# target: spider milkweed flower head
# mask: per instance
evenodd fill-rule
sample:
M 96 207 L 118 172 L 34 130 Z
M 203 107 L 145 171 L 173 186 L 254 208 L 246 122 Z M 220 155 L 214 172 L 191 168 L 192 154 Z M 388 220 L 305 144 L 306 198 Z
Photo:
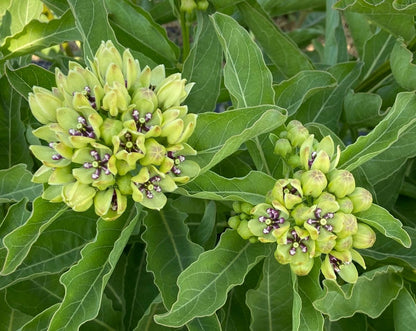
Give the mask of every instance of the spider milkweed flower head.
M 160 209 L 167 203 L 164 193 L 174 191 L 178 184 L 184 184 L 199 173 L 199 165 L 186 158 L 197 153 L 187 142 L 195 128 L 197 115 L 188 113 L 187 106 L 182 104 L 194 84 L 186 82 L 179 73 L 166 76 L 164 66 L 160 65 L 152 69 L 147 66 L 142 69 L 127 48 L 121 55 L 110 40 L 101 44 L 88 69 L 75 62 L 69 62 L 69 72 L 65 75 L 57 68 L 55 74 L 56 86 L 50 90 L 35 86 L 29 96 L 29 104 L 34 117 L 43 125 L 32 132 L 47 144 L 42 145 L 31 145 L 30 150 L 43 164 L 34 175 L 33 181 L 47 184 L 42 197 L 53 202 L 64 202 L 76 211 L 85 211 L 93 205 L 96 213 L 104 219 L 111 220 L 118 218 L 126 209 L 128 196 L 150 209 Z
M 372 194 L 363 187 L 356 187 L 354 177 L 349 171 L 337 168 L 340 155 L 339 146 L 335 147 L 332 137 L 327 136 L 319 141 L 298 121 L 291 121 L 276 140 L 274 152 L 282 158 L 291 171 L 292 177 L 277 180 L 273 188 L 265 197 L 263 202 L 256 205 L 238 202 L 233 203 L 233 215 L 229 220 L 230 227 L 236 229 L 240 236 L 253 242 L 276 243 L 275 258 L 280 264 L 289 264 L 292 271 L 298 275 L 306 275 L 311 271 L 317 257 L 322 258 L 321 271 L 326 279 L 335 279 L 339 276 L 348 283 L 355 283 L 359 275 L 353 261 L 365 268 L 365 261 L 357 250 L 371 247 L 377 239 L 374 230 L 367 225 L 359 222 L 355 214 L 369 209 L 372 204 Z

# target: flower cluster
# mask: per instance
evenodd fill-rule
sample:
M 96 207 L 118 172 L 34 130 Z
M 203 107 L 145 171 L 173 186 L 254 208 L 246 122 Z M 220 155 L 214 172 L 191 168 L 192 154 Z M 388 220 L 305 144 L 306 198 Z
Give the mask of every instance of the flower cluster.
M 293 171 L 293 178 L 278 179 L 273 188 L 265 198 L 265 202 L 254 206 L 247 203 L 235 202 L 233 206 L 235 214 L 229 220 L 229 225 L 236 230 L 242 238 L 265 243 L 276 242 L 275 259 L 282 264 L 290 264 L 292 271 L 298 275 L 307 275 L 313 267 L 315 258 L 321 256 L 323 260 L 321 267 L 322 274 L 328 279 L 335 279 L 338 274 L 345 282 L 354 283 L 359 275 L 353 261 L 365 268 L 364 260 L 356 249 L 370 248 L 374 243 L 376 238 L 375 232 L 367 225 L 359 222 L 354 214 L 369 209 L 372 203 L 372 194 L 364 188 L 356 187 L 354 177 L 349 171 L 336 168 L 340 154 L 339 146 L 336 149 L 330 135 L 319 141 L 298 121 L 291 121 L 280 135 L 275 146 L 275 153 L 281 156 Z
M 134 200 L 149 208 L 161 209 L 167 201 L 164 192 L 173 192 L 179 183 L 184 183 L 199 173 L 199 167 L 195 162 L 187 160 L 187 156 L 197 153 L 186 142 L 194 130 L 197 115 L 188 113 L 187 106 L 182 104 L 193 85 L 186 82 L 179 73 L 166 76 L 163 64 L 152 69 L 147 66 L 141 70 L 139 64 L 127 49 L 121 55 L 110 40 L 102 43 L 88 69 L 74 62 L 69 62 L 69 72 L 65 76 L 58 68 L 55 74 L 57 87 L 51 91 L 35 86 L 29 96 L 29 102 L 32 113 L 43 126 L 33 131 L 35 136 L 47 142 L 47 145 L 34 145 L 29 148 L 43 164 L 34 175 L 33 181 L 47 184 L 43 197 L 54 202 L 64 202 L 76 211 L 84 211 L 94 205 L 97 214 L 107 220 L 117 219 L 125 210 L 127 205 L 127 196 L 131 195 Z

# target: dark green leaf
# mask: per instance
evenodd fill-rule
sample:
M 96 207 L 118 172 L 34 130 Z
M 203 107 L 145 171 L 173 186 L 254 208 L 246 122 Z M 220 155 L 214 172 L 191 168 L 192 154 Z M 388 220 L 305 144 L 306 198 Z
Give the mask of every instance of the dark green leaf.
M 121 315 L 122 315 L 121 311 L 115 311 L 112 306 L 112 302 L 104 293 L 101 302 L 100 310 L 96 318 L 80 326 L 80 331 L 98 331 L 107 330 L 111 331 L 122 330 L 121 325 L 122 320 Z M 130 328 L 126 330 L 131 330 Z
M 258 0 L 259 3 L 264 7 L 266 11 L 270 13 L 271 16 L 278 16 L 292 12 L 311 9 L 318 8 L 325 8 L 325 0 L 305 0 L 301 1 L 295 0 Z
M 213 233 L 215 229 L 216 217 L 216 205 L 214 201 L 209 201 L 206 205 L 205 210 L 198 227 L 192 234 L 192 239 L 194 241 L 202 246 L 209 240 Z
M 345 96 L 344 103 L 344 113 L 346 121 L 350 126 L 369 127 L 376 126 L 380 121 L 383 117 L 381 113 L 382 99 L 378 94 L 368 93 L 354 93 L 351 91 Z M 362 105 L 365 105 L 365 109 L 362 108 Z
M 51 306 L 40 313 L 34 317 L 32 319 L 22 326 L 22 331 L 43 331 L 48 330 L 48 326 L 53 315 L 58 308 L 60 304 L 56 304 L 52 306 Z
M 416 321 L 416 313 L 415 315 L 416 307 L 416 303 L 414 298 L 409 292 L 406 288 L 403 288 L 396 300 L 393 303 L 393 308 L 394 324 L 395 330 L 400 331 L 405 331 L 409 330 L 410 331 L 414 328 Z
M 30 315 L 25 314 L 16 309 L 11 308 L 7 302 L 5 297 L 6 291 L 0 291 L 0 330 L 16 330 L 24 324 L 30 319 Z
M 405 44 L 401 41 L 397 41 L 391 53 L 390 59 L 391 69 L 394 77 L 399 84 L 399 85 L 408 90 L 416 90 L 416 66 L 412 63 L 413 57 L 412 52 L 407 49 Z

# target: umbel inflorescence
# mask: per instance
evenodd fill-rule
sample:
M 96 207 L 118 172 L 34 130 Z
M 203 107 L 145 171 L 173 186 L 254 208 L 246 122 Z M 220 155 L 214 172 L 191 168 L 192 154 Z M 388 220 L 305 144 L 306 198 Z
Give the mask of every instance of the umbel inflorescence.
M 282 264 L 290 264 L 292 271 L 298 275 L 306 275 L 311 271 L 316 257 L 322 256 L 321 270 L 326 279 L 336 279 L 337 274 L 347 282 L 354 283 L 359 275 L 353 261 L 365 268 L 364 260 L 356 249 L 370 248 L 374 243 L 376 238 L 375 232 L 367 225 L 359 222 L 354 214 L 369 209 L 372 203 L 372 194 L 364 188 L 355 186 L 355 179 L 349 171 L 336 168 L 340 157 L 339 147 L 335 148 L 333 141 L 329 135 L 318 141 L 299 121 L 291 121 L 277 139 L 274 152 L 282 157 L 287 167 L 293 175 L 289 178 L 277 180 L 273 188 L 265 198 L 264 202 L 254 206 L 248 203 L 235 202 L 233 206 L 235 214 L 229 220 L 229 225 L 236 230 L 242 238 L 265 243 L 276 243 L 275 259 Z
M 42 197 L 53 202 L 64 202 L 76 211 L 85 211 L 93 205 L 97 214 L 107 220 L 116 219 L 126 210 L 127 196 L 131 195 L 134 200 L 149 208 L 161 209 L 167 201 L 164 192 L 173 192 L 179 183 L 184 183 L 199 173 L 199 167 L 195 162 L 187 160 L 187 156 L 197 153 L 186 142 L 194 130 L 197 115 L 188 113 L 187 106 L 182 104 L 193 85 L 186 82 L 179 73 L 166 76 L 163 64 L 152 69 L 147 66 L 141 70 L 139 64 L 127 49 L 121 55 L 110 40 L 100 45 L 88 69 L 75 62 L 69 62 L 69 72 L 65 76 L 58 68 L 55 74 L 57 87 L 51 91 L 35 86 L 28 99 L 33 115 L 44 125 L 33 131 L 35 136 L 47 142 L 47 145 L 34 145 L 30 147 L 32 152 L 43 164 L 34 175 L 33 181 L 47 184 Z

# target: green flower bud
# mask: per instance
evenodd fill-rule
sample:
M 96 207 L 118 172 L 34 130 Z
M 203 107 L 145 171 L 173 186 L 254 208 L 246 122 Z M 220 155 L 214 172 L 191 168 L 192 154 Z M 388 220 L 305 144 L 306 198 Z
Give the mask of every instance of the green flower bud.
M 313 205 L 313 207 L 309 207 L 303 203 L 296 205 L 296 207 L 290 212 L 291 217 L 295 220 L 296 225 L 300 226 L 303 225 L 305 221 L 312 217 L 313 217 L 313 212 L 315 208 Z
M 54 170 L 53 168 L 43 165 L 35 172 L 35 173 L 33 176 L 31 181 L 35 183 L 46 183 Z
M 302 189 L 305 196 L 307 196 L 318 197 L 326 187 L 327 185 L 327 180 L 325 176 L 321 171 L 317 170 L 310 170 L 305 172 L 304 172 L 301 177 Z
M 357 231 L 352 237 L 353 241 L 352 246 L 359 249 L 364 249 L 372 247 L 376 240 L 376 235 L 372 228 L 367 225 L 362 223 L 358 223 L 358 227 Z
M 302 198 L 303 194 L 300 181 L 297 179 L 279 179 L 275 184 L 271 194 L 272 199 L 276 199 L 280 203 L 284 205 L 288 209 L 292 209 L 296 205 L 302 202 Z
M 292 152 L 292 147 L 288 139 L 283 138 L 278 140 L 277 141 L 274 148 L 274 153 L 281 156 L 285 158 L 286 156 Z
M 106 144 L 107 146 L 112 144 L 113 137 L 116 136 L 122 131 L 123 127 L 123 123 L 120 121 L 115 119 L 107 118 L 106 118 L 103 123 L 101 127 L 100 132 L 102 138 Z
M 194 0 L 181 0 L 180 11 L 190 13 L 197 8 L 197 5 Z
M 233 201 L 232 207 L 234 212 L 236 212 L 238 214 L 242 212 L 241 209 L 241 202 L 237 201 L 235 201 L 234 203 Z
M 51 185 L 60 185 L 70 183 L 74 181 L 74 178 L 71 171 L 71 166 L 66 166 L 68 167 L 56 168 L 55 168 L 48 179 L 48 184 Z
M 288 130 L 287 138 L 289 139 L 293 147 L 300 147 L 304 141 L 308 138 L 309 134 L 309 132 L 306 128 L 302 126 L 303 127 L 298 127 Z
M 239 225 L 237 229 L 238 234 L 244 239 L 248 239 L 254 236 L 252 232 L 250 230 L 248 226 L 248 221 L 244 220 L 244 221 L 242 220 Z
M 251 210 L 253 209 L 253 205 L 249 203 L 245 202 L 242 202 L 240 205 L 241 212 L 247 214 L 251 214 Z
M 144 166 L 151 165 L 151 164 L 156 165 L 161 165 L 164 160 L 166 156 L 166 150 L 164 146 L 158 143 L 155 139 L 151 138 L 146 140 L 144 145 L 145 147 L 146 153 L 144 157 L 140 159 L 140 163 Z
M 163 110 L 165 110 L 172 107 L 179 106 L 182 100 L 186 97 L 188 93 L 185 89 L 186 80 L 180 78 L 180 74 L 175 74 L 168 77 L 157 87 L 155 91 L 158 98 L 159 103 L 159 107 Z
M 128 108 L 131 98 L 128 94 L 127 90 L 123 85 L 118 82 L 114 82 L 112 86 L 106 84 L 104 88 L 105 95 L 102 101 L 102 109 L 109 111 L 111 116 L 116 116 L 120 113 L 125 112 Z
M 90 208 L 93 203 L 93 199 L 96 193 L 96 190 L 90 186 L 86 184 L 82 184 L 77 181 L 76 182 L 68 184 L 63 187 L 62 193 L 63 201 L 70 207 L 75 211 L 79 211 L 80 212 L 85 211 Z
M 358 228 L 357 224 L 357 220 L 355 216 L 351 214 L 346 214 L 339 212 L 337 212 L 334 216 L 334 221 L 338 223 L 342 223 L 342 227 L 341 231 L 337 232 L 337 236 L 340 238 L 344 238 L 348 236 L 353 235 L 357 232 Z
M 102 43 L 96 53 L 93 63 L 93 69 L 95 73 L 100 79 L 103 85 L 106 81 L 106 75 L 109 68 L 112 63 L 121 68 L 123 67 L 123 63 L 122 58 L 120 54 L 111 41 L 102 42 Z
M 335 194 L 338 198 L 342 198 L 350 194 L 354 191 L 355 187 L 355 181 L 353 175 L 349 171 L 345 170 L 333 170 L 329 175 L 328 191 Z
M 354 191 L 350 194 L 349 193 L 348 198 L 352 201 L 353 207 L 353 213 L 357 213 L 369 209 L 371 206 L 373 201 L 371 193 L 367 190 L 361 187 L 356 187 Z
M 238 228 L 241 221 L 239 216 L 235 215 L 236 216 L 233 216 L 228 219 L 228 223 L 231 228 L 236 229 Z
M 97 192 L 94 198 L 95 213 L 100 216 L 107 221 L 115 220 L 123 214 L 127 206 L 127 199 L 118 189 L 110 188 L 108 190 L 102 191 Z
M 43 124 L 47 124 L 51 122 L 56 122 L 56 109 L 63 106 L 62 100 L 60 99 L 51 92 L 43 88 L 35 86 L 33 89 L 34 93 L 29 93 L 29 105 L 31 109 L 32 113 L 39 122 Z
M 206 0 L 200 0 L 202 1 L 198 1 L 197 6 L 198 10 L 204 11 L 207 10 L 208 6 L 209 6 L 209 2 Z
M 309 256 L 308 254 L 295 254 L 291 260 L 290 263 L 290 267 L 293 272 L 297 275 L 300 276 L 304 276 L 308 274 L 312 270 L 314 263 L 314 259 Z
M 299 121 L 295 120 L 291 120 L 286 126 L 286 130 L 287 130 L 286 132 L 294 128 L 302 128 L 304 127 L 302 123 Z
M 50 201 L 50 202 L 55 203 L 63 202 L 63 197 L 62 193 L 63 189 L 64 186 L 60 185 L 53 185 L 48 187 L 47 187 L 42 194 L 42 199 Z
M 290 155 L 287 161 L 288 165 L 292 168 L 296 168 L 302 165 L 301 164 L 301 163 L 299 155 L 293 154 L 295 155 Z
M 338 238 L 336 241 L 335 249 L 338 251 L 342 251 L 349 250 L 352 246 L 353 242 L 353 238 L 352 236 L 348 236 L 343 238 Z
M 327 192 L 322 192 L 322 193 L 318 198 L 314 200 L 314 205 L 315 203 L 319 209 L 320 207 L 322 215 L 324 215 L 328 213 L 334 213 L 338 211 L 340 207 L 337 201 L 335 196 Z
M 138 110 L 139 108 L 141 112 L 148 113 L 148 112 L 152 113 L 157 109 L 158 105 L 158 99 L 154 91 L 148 88 L 141 88 L 136 90 L 131 102 L 135 105 Z
M 321 150 L 325 151 L 329 158 L 331 158 L 333 157 L 335 148 L 334 143 L 331 137 L 331 136 L 327 135 L 329 136 L 324 137 L 318 144 L 316 148 L 317 151 L 321 151 Z
M 349 214 L 353 212 L 353 204 L 351 200 L 347 197 L 342 198 L 338 199 L 337 200 L 340 207 L 339 211 L 345 213 L 345 214 Z
M 129 91 L 135 83 L 138 77 L 138 74 L 140 70 L 140 66 L 138 61 L 134 59 L 131 53 L 127 48 L 123 53 L 122 60 L 123 64 L 123 68 L 122 69 L 126 84 L 126 87 Z
M 345 282 L 350 283 L 354 283 L 357 281 L 358 277 L 358 273 L 356 268 L 354 264 L 352 263 L 346 263 L 340 266 L 340 270 L 338 273 L 339 275 Z
M 310 169 L 314 169 L 319 170 L 324 173 L 327 173 L 330 169 L 330 159 L 328 155 L 325 151 L 321 150 L 315 155 L 313 151 L 312 155 L 316 157 L 310 160 L 312 161 L 311 164 Z

